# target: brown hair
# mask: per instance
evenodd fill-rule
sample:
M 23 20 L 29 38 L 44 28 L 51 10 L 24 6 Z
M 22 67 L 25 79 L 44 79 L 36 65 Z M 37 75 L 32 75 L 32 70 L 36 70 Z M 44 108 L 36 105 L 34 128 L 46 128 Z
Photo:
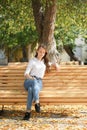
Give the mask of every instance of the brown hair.
M 46 71 L 49 72 L 49 67 L 50 69 L 49 62 L 47 55 L 47 50 L 45 45 L 41 44 L 41 46 L 40 44 L 37 50 L 41 49 L 39 48 L 44 48 L 45 50 L 45 54 L 42 59 L 43 61 L 44 59 L 44 63 L 46 66 Z M 38 55 L 37 51 L 35 57 L 39 56 Z

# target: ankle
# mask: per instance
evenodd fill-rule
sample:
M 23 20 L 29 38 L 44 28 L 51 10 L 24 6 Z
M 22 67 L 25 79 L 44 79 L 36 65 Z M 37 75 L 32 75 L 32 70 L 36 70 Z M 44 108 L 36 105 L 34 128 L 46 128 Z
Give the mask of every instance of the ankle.
M 27 110 L 26 113 L 31 113 L 31 110 Z
M 35 104 L 39 104 L 39 100 L 37 100 L 36 99 Z

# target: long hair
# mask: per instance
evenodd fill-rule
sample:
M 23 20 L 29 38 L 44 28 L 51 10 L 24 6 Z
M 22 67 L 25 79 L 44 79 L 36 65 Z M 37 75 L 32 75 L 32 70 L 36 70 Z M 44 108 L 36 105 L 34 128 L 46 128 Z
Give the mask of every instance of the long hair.
M 43 59 L 45 66 L 46 64 L 46 72 L 49 72 L 49 68 L 50 68 L 49 64 L 49 60 L 47 56 L 47 50 L 45 45 L 41 44 L 41 46 L 40 44 L 37 50 L 41 49 L 39 48 L 44 48 L 45 50 L 45 54 L 42 58 L 42 61 Z M 39 56 L 38 55 L 38 53 L 36 51 L 35 57 Z

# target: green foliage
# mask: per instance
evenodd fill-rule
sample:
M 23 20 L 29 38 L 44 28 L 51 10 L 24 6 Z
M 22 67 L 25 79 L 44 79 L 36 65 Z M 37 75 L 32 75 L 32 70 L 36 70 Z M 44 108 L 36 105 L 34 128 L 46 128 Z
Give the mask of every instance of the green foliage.
M 9 48 L 13 48 L 17 46 L 24 46 L 28 44 L 30 44 L 37 41 L 38 37 L 34 23 L 33 15 L 32 13 L 31 2 L 28 0 L 20 0 L 16 1 L 18 0 L 11 1 L 13 0 L 8 0 L 6 1 L 0 1 L 0 8 L 1 6 L 0 14 L 1 12 L 0 17 L 0 24 L 1 22 L 0 29 L 0 46 L 6 46 L 6 44 Z
M 0 47 L 4 46 L 8 46 L 10 48 L 14 48 L 18 46 L 26 46 L 27 44 L 31 44 L 36 45 L 34 44 L 38 41 L 38 37 L 37 33 L 33 16 L 33 12 L 31 6 L 31 0 L 1 0 L 0 3 Z M 82 34 L 87 40 L 87 0 L 57 0 L 57 17 L 55 27 L 55 36 L 57 44 L 58 45 L 61 40 L 62 44 L 70 44 L 73 48 L 74 43 L 74 39 L 76 38 L 78 34 Z M 46 0 L 41 0 L 45 9 L 46 6 Z
M 57 17 L 55 29 L 55 37 L 57 41 L 57 44 L 59 44 L 59 41 L 62 41 L 62 44 L 70 44 L 73 48 L 74 44 L 74 41 L 78 34 L 80 34 L 84 37 L 87 37 L 87 2 L 85 1 L 79 0 L 73 1 L 75 0 L 59 0 L 57 6 L 58 4 L 57 10 L 58 8 L 57 13 Z

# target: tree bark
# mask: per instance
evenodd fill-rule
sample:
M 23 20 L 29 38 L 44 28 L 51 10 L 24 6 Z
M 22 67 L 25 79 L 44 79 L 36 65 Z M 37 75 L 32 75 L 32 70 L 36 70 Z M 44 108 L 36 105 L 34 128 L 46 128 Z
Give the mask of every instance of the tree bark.
M 36 27 L 39 37 L 39 44 L 43 44 L 42 43 L 46 45 L 47 47 L 48 52 L 48 56 L 51 62 L 57 62 L 59 57 L 59 54 L 56 48 L 56 42 L 54 36 L 55 23 L 56 17 L 56 13 L 57 5 L 56 7 L 57 0 L 46 0 L 46 2 L 44 6 L 42 5 L 41 0 L 32 0 L 32 5 L 35 21 Z

